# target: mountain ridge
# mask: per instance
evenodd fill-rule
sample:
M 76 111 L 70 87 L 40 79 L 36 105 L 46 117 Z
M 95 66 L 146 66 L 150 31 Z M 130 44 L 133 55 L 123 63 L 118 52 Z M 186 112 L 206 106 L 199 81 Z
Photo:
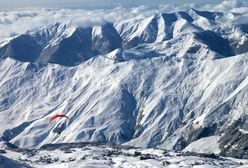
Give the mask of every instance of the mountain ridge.
M 20 147 L 31 148 L 38 148 L 47 143 L 92 142 L 123 144 L 142 147 L 157 147 L 170 150 L 197 149 L 198 145 L 211 138 L 217 147 L 214 151 L 226 156 L 247 158 L 245 140 L 248 135 L 234 132 L 239 128 L 246 129 L 246 122 L 236 123 L 246 117 L 248 81 L 247 32 L 242 29 L 247 23 L 238 23 L 229 19 L 228 14 L 193 10 L 158 14 L 145 19 L 135 18 L 116 23 L 107 22 L 102 25 L 83 27 L 74 27 L 69 24 L 61 24 L 57 23 L 43 27 L 37 31 L 31 31 L 13 38 L 0 47 L 0 76 L 2 80 L 0 84 L 0 120 L 3 124 L 0 133 L 2 139 Z M 62 113 L 71 117 L 69 121 L 60 120 L 53 123 L 47 122 L 50 116 L 58 113 Z M 62 125 L 66 126 L 60 135 L 53 131 Z M 228 144 L 230 140 L 240 148 L 234 150 Z M 231 140 L 228 130 L 233 130 L 235 137 Z M 242 37 L 242 42 L 238 41 Z

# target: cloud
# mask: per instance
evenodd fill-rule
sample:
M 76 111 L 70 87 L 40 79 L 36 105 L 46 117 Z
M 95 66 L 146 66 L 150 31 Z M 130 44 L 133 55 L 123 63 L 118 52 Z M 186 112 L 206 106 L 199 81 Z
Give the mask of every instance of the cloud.
M 165 5 L 161 5 L 157 7 L 151 7 L 141 6 L 133 8 L 128 8 L 118 7 L 113 9 L 103 10 L 87 10 L 79 9 L 75 10 L 67 9 L 27 9 L 21 10 L 0 12 L 0 41 L 5 38 L 6 38 L 37 29 L 40 27 L 57 22 L 58 23 L 68 23 L 73 26 L 77 26 L 84 27 L 104 24 L 106 21 L 111 22 L 118 22 L 122 20 L 127 20 L 133 18 L 140 19 L 145 18 L 152 15 L 157 13 L 168 12 L 183 10 L 193 7 L 200 10 L 223 11 L 227 11 L 248 13 L 247 4 L 242 3 L 237 0 L 226 0 L 219 4 L 212 4 L 201 6 L 194 4 L 187 5 L 181 6 Z
M 19 34 L 24 33 L 27 31 L 31 31 L 38 28 L 48 24 L 57 23 L 68 23 L 73 26 L 88 27 L 88 26 L 101 25 L 107 21 L 114 22 L 125 19 L 129 19 L 134 17 L 141 18 L 153 13 L 155 10 L 141 9 L 141 7 L 133 9 L 127 9 L 120 7 L 114 9 L 108 10 L 87 10 L 55 9 L 43 9 L 21 10 L 4 12 L 0 12 L 0 41 L 4 38 L 10 37 Z
M 216 4 L 207 4 L 202 7 L 204 9 L 212 11 L 216 11 L 225 12 L 235 9 L 239 8 L 248 7 L 248 2 L 246 2 L 242 1 L 242 2 L 239 0 L 226 0 L 222 1 L 222 3 Z

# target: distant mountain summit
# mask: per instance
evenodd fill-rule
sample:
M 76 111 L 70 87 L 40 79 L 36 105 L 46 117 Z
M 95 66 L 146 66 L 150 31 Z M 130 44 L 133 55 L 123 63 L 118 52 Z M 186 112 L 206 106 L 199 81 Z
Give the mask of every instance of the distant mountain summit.
M 68 66 L 74 66 L 79 64 L 97 55 L 101 54 L 105 54 L 117 48 L 122 48 L 122 40 L 111 23 L 106 23 L 105 25 L 92 27 L 82 28 L 78 27 L 74 28 L 67 25 L 63 25 L 57 24 L 49 25 L 38 30 L 34 32 L 28 32 L 25 34 L 18 36 L 13 39 L 7 44 L 0 49 L 1 58 L 10 57 L 20 61 L 27 62 L 34 62 L 46 64 L 49 63 L 54 63 L 63 65 Z
M 194 9 L 189 9 L 191 10 L 174 13 L 163 13 L 152 16 L 145 19 L 136 20 L 134 19 L 128 20 L 118 23 L 105 23 L 101 26 L 96 26 L 83 28 L 72 26 L 68 23 L 62 24 L 57 23 L 46 26 L 34 31 L 19 35 L 11 40 L 0 48 L 0 58 L 10 57 L 23 62 L 34 62 L 46 64 L 49 63 L 54 63 L 67 66 L 75 66 L 95 56 L 109 53 L 117 48 L 125 50 L 134 48 L 142 44 L 165 42 L 172 41 L 190 36 L 195 40 L 199 42 L 201 46 L 205 46 L 211 50 L 223 56 L 233 56 L 237 54 L 241 54 L 247 52 L 247 32 L 245 28 L 248 25 L 240 24 L 233 24 L 227 25 L 218 22 L 230 19 L 222 13 L 218 12 L 198 11 Z M 239 43 L 238 39 L 227 38 L 234 33 L 245 38 L 242 44 L 237 44 Z M 228 29 L 226 29 L 231 26 L 234 32 Z M 177 41 L 180 43 L 181 39 Z

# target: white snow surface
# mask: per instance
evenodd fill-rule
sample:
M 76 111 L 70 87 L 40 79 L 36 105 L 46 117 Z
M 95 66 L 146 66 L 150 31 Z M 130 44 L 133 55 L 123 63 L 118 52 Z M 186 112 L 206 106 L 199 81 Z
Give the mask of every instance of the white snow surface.
M 49 63 L 43 66 L 28 62 L 21 62 L 9 57 L 0 59 L 0 136 L 3 140 L 8 141 L 19 147 L 30 148 L 38 148 L 47 143 L 78 142 L 104 142 L 143 147 L 157 147 L 165 149 L 174 149 L 179 140 L 183 138 L 189 139 L 192 131 L 217 124 L 217 130 L 223 130 L 241 117 L 246 115 L 248 104 L 248 56 L 246 43 L 248 38 L 246 29 L 248 17 L 246 12 L 237 13 L 231 12 L 200 12 L 194 9 L 189 9 L 183 12 L 166 13 L 159 11 L 145 11 L 140 13 L 133 9 L 131 15 L 125 15 L 125 19 L 121 18 L 113 19 L 113 16 L 118 16 L 123 9 L 111 11 L 98 11 L 97 16 L 103 15 L 104 19 L 97 19 L 93 21 L 77 21 L 72 19 L 81 16 L 80 10 L 61 10 L 69 13 L 68 18 L 63 20 L 58 11 L 48 10 L 41 11 L 42 17 L 53 14 L 59 21 L 58 23 L 44 22 L 41 27 L 26 28 L 12 35 L 1 36 L 14 38 L 19 34 L 29 30 L 26 34 L 33 35 L 37 33 L 43 36 L 45 48 L 59 44 L 63 39 L 71 37 L 78 27 L 92 27 L 94 38 L 101 37 L 105 33 L 101 26 L 109 22 L 113 22 L 113 27 L 127 47 L 113 49 L 111 52 L 94 56 L 75 66 L 70 67 Z M 9 25 L 17 24 L 20 18 L 19 13 L 24 17 L 38 17 L 40 13 L 36 11 L 31 14 L 26 11 L 5 12 L 1 14 L 1 22 L 8 22 L 8 17 L 12 16 Z M 60 113 L 70 116 L 70 120 L 58 119 L 53 122 L 49 122 L 49 118 Z M 228 45 L 243 47 L 239 52 L 229 53 Z M 0 44 L 1 49 L 7 45 L 11 40 L 3 38 Z M 217 141 L 213 141 L 213 151 L 219 151 Z M 205 139 L 199 139 L 192 146 L 205 143 Z M 61 134 L 54 133 L 57 127 L 63 127 Z M 88 11 L 87 15 L 89 19 L 94 18 L 95 14 Z M 228 41 L 227 46 L 221 47 L 220 42 L 225 42 Z M 219 36 L 227 37 L 224 41 Z M 100 44 L 106 44 L 100 40 Z
M 243 129 L 239 129 L 240 132 L 244 134 L 248 134 L 248 131 Z
M 61 148 L 54 148 L 46 150 L 26 151 L 19 152 L 10 150 L 5 150 L 6 153 L 0 155 L 0 159 L 4 158 L 4 162 L 0 162 L 4 168 L 9 166 L 15 168 L 13 165 L 6 161 L 8 158 L 12 158 L 12 162 L 20 164 L 18 168 L 24 165 L 23 168 L 29 167 L 44 168 L 71 168 L 78 167 L 87 168 L 91 167 L 98 168 L 104 167 L 105 168 L 138 168 L 136 167 L 143 168 L 164 168 L 162 167 L 175 168 L 179 167 L 186 168 L 223 168 L 227 167 L 232 168 L 236 168 L 248 166 L 247 160 L 235 159 L 221 157 L 217 158 L 213 158 L 187 154 L 185 153 L 179 153 L 157 149 L 126 148 L 117 147 L 119 148 L 103 145 L 99 145 L 95 146 L 87 145 L 83 147 L 78 148 L 72 147 L 63 148 L 61 144 Z
M 218 142 L 220 138 L 220 136 L 210 136 L 208 137 L 202 138 L 194 142 L 193 142 L 186 147 L 183 151 L 187 151 L 199 153 L 207 153 L 211 154 L 212 153 L 219 154 L 220 152 L 219 146 Z
M 196 128 L 202 126 L 206 123 L 217 121 L 221 119 L 216 116 L 212 117 L 211 110 L 227 99 L 241 84 L 243 89 L 235 95 L 238 96 L 247 86 L 243 88 L 247 73 L 247 55 L 238 56 L 222 59 L 201 61 L 195 65 L 197 69 L 189 74 L 186 69 L 188 60 L 184 58 L 181 63 L 173 59 L 167 62 L 166 57 L 160 57 L 149 60 L 130 61 L 117 63 L 104 57 L 97 57 L 86 62 L 76 67 L 71 68 L 50 64 L 37 71 L 31 67 L 30 63 L 21 63 L 8 58 L 1 61 L 1 65 L 0 69 L 1 73 L 1 111 L 0 116 L 2 125 L 0 131 L 2 135 L 7 129 L 13 129 L 10 141 L 16 145 L 22 147 L 36 147 L 51 141 L 55 142 L 100 141 L 110 141 L 119 143 L 126 142 L 121 138 L 120 133 L 132 136 L 134 129 L 139 125 L 145 128 L 143 133 L 130 141 L 128 144 L 140 146 L 149 146 L 149 143 L 159 143 L 164 142 L 164 148 L 170 144 L 165 138 L 169 122 L 163 121 L 174 121 L 178 116 L 178 111 L 184 106 L 191 111 L 194 109 L 196 116 L 193 120 L 186 117 L 184 120 L 189 124 L 191 120 Z M 61 120 L 51 123 L 47 122 L 50 117 L 58 113 L 62 113 L 72 118 L 66 122 L 67 126 L 62 135 L 57 135 L 52 131 L 56 126 L 65 121 Z M 237 109 L 233 109 L 225 118 L 233 122 L 233 115 L 237 116 L 242 114 L 232 114 Z M 187 104 L 183 105 L 181 100 L 184 96 L 189 97 Z M 155 139 L 157 132 L 162 137 Z M 180 135 L 176 132 L 174 138 Z M 214 101 L 208 101 L 211 99 L 217 99 Z M 166 104 L 158 109 L 162 104 Z

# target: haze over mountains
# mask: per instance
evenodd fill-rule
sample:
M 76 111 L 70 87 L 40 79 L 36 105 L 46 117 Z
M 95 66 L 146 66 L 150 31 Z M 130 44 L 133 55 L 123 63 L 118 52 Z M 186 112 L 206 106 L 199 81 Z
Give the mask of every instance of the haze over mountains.
M 214 12 L 197 10 L 193 8 L 181 11 L 169 12 L 165 10 L 153 11 L 145 11 L 141 8 L 133 9 L 128 13 L 123 13 L 123 19 L 118 18 L 110 19 L 119 14 L 118 10 L 89 12 L 90 19 L 79 19 L 80 11 L 67 10 L 62 12 L 69 13 L 69 20 L 62 21 L 61 10 L 43 10 L 23 11 L 15 21 L 18 12 L 6 12 L 1 14 L 0 22 L 5 29 L 9 25 L 14 30 L 13 24 L 33 17 L 42 20 L 44 13 L 49 13 L 53 19 L 38 27 L 26 27 L 22 30 L 29 29 L 24 33 L 2 33 L 0 47 L 0 120 L 2 124 L 0 130 L 1 140 L 9 142 L 17 146 L 27 148 L 37 148 L 48 143 L 92 142 L 122 144 L 141 147 L 154 147 L 173 150 L 181 150 L 205 153 L 214 153 L 234 157 L 247 158 L 248 122 L 247 124 L 248 88 L 248 20 L 247 7 L 238 7 L 227 12 L 223 11 Z M 70 117 L 70 120 L 59 120 L 54 123 L 48 123 L 49 118 L 58 113 L 63 113 Z M 55 130 L 59 126 L 62 130 L 62 134 L 57 134 Z M 100 15 L 103 14 L 102 18 L 95 17 Z M 57 23 L 53 18 L 58 18 Z

